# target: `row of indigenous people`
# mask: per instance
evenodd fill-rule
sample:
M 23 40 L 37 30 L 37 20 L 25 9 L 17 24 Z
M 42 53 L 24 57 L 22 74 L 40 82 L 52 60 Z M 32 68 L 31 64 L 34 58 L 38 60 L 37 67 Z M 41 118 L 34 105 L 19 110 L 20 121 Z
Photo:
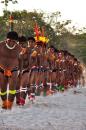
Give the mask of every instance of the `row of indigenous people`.
M 16 104 L 19 105 L 24 105 L 26 97 L 28 94 L 28 98 L 33 100 L 35 98 L 35 94 L 38 95 L 48 95 L 53 93 L 58 90 L 60 90 L 64 91 L 64 89 L 68 89 L 70 87 L 77 86 L 78 82 L 80 79 L 82 75 L 82 67 L 79 61 L 72 55 L 67 51 L 63 50 L 58 50 L 53 46 L 47 46 L 46 42 L 42 41 L 43 40 L 37 41 L 35 41 L 34 37 L 28 37 L 28 39 L 27 40 L 25 36 L 18 37 L 18 35 L 15 31 L 7 32 L 7 36 L 5 40 L 0 43 L 0 91 L 1 89 L 0 94 L 2 101 L 2 108 L 7 109 L 11 109 L 13 105 L 14 99 L 16 96 Z
M 79 61 L 71 54 L 68 51 L 64 50 L 57 50 L 53 45 L 49 46 L 48 47 L 47 43 L 41 40 L 36 41 L 34 38 L 35 37 L 30 37 L 27 39 L 23 36 L 22 35 L 19 39 L 19 43 L 22 47 L 26 49 L 26 51 L 22 56 L 22 72 L 21 81 L 20 83 L 20 78 L 17 84 L 16 95 L 16 103 L 19 105 L 23 105 L 25 104 L 25 100 L 27 95 L 30 100 L 34 100 L 36 94 L 37 95 L 50 95 L 58 91 L 62 91 L 66 90 L 71 87 L 76 87 L 80 80 L 82 76 L 82 67 Z

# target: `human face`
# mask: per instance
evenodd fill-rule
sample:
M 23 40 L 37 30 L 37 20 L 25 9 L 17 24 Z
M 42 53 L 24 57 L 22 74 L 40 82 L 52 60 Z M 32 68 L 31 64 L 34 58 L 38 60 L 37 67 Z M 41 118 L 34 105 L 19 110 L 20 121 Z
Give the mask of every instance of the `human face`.
M 33 48 L 34 46 L 34 41 L 33 40 L 29 40 L 28 43 L 28 47 L 29 47 Z
M 17 44 L 18 44 L 18 41 L 17 40 L 7 39 L 6 40 L 7 44 L 14 46 L 12 45 Z
M 54 53 L 54 48 L 50 48 L 49 47 L 48 52 L 53 53 Z
M 18 43 L 22 46 L 20 47 L 26 48 L 27 46 L 27 42 L 20 42 Z
M 10 39 L 7 38 L 6 40 L 9 44 L 9 42 L 17 43 L 19 41 Z

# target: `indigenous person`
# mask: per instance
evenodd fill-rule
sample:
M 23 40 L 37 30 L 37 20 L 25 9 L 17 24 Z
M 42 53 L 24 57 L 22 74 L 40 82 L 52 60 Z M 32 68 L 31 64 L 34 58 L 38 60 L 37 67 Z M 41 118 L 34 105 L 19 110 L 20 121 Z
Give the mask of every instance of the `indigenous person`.
M 20 67 L 22 72 L 20 77 L 18 77 L 17 81 L 16 92 L 17 90 L 16 97 L 16 104 L 19 105 L 22 103 L 26 102 L 24 101 L 23 101 L 22 97 L 21 99 L 22 91 L 25 92 L 26 92 L 26 89 L 24 89 L 24 91 L 22 86 L 26 86 L 25 85 L 24 79 L 25 80 L 24 76 L 23 72 L 24 74 L 25 69 L 27 69 L 28 65 L 28 57 L 26 51 L 27 44 L 27 40 L 25 36 L 24 37 L 23 35 L 19 37 L 18 40 L 19 45 L 23 48 L 24 52 L 25 53 L 21 55 L 21 59 L 20 57 L 22 63 Z
M 7 109 L 11 109 L 12 107 L 16 92 L 16 86 L 18 74 L 19 62 L 19 57 L 22 51 L 22 49 L 20 45 L 19 46 L 17 42 L 18 40 L 18 36 L 17 32 L 13 31 L 9 32 L 7 34 L 6 40 L 2 41 L 0 44 L 0 88 L 1 92 L 0 93 L 2 101 L 2 108 Z
M 30 89 L 30 71 L 31 65 L 30 60 L 30 56 L 33 50 L 34 46 L 35 39 L 32 37 L 28 37 L 28 42 L 25 36 L 21 36 L 20 38 L 19 36 L 19 44 L 24 48 L 25 48 L 26 51 L 25 52 L 22 56 L 22 70 L 21 83 L 16 87 L 18 88 L 17 91 L 19 89 L 19 93 L 17 95 L 17 102 L 16 100 L 17 105 L 24 105 L 25 103 L 25 101 L 27 93 L 30 94 L 31 90 Z M 19 85 L 20 86 L 20 90 L 19 87 Z

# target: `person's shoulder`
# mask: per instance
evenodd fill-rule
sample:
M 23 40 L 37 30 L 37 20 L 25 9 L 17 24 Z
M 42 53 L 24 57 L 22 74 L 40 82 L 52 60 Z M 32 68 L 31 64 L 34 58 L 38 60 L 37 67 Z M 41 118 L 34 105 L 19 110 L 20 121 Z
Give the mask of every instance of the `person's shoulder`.
M 5 41 L 0 41 L 0 45 L 2 43 L 5 43 Z
M 0 41 L 0 46 L 1 46 L 5 44 L 5 41 Z

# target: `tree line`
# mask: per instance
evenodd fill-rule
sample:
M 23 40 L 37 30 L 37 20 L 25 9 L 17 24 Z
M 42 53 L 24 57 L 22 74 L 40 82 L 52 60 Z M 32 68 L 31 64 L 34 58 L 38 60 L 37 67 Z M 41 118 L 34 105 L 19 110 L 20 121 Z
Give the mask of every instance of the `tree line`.
M 67 50 L 73 54 L 78 58 L 85 63 L 86 63 L 86 39 L 85 26 L 81 31 L 80 29 L 81 34 L 79 33 L 74 34 L 69 30 L 65 27 L 70 24 L 71 24 L 71 20 L 61 21 L 57 18 L 61 17 L 61 13 L 59 11 L 51 13 L 52 14 L 46 15 L 45 12 L 41 11 L 38 13 L 35 9 L 33 12 L 29 12 L 25 10 L 21 11 L 18 11 L 10 12 L 7 8 L 9 4 L 9 2 L 13 2 L 11 3 L 15 4 L 19 2 L 16 0 L 1 0 L 1 4 L 2 2 L 5 6 L 5 10 L 3 12 L 3 16 L 0 16 L 0 41 L 5 39 L 6 33 L 10 30 L 9 19 L 11 12 L 14 18 L 14 30 L 18 32 L 19 35 L 25 35 L 26 37 L 30 36 L 34 36 L 34 27 L 36 22 L 39 26 L 40 27 L 44 27 L 45 31 L 45 37 L 46 35 L 49 39 L 49 45 L 51 45 L 53 44 L 56 48 L 61 49 Z M 74 28 L 72 28 L 73 30 L 74 32 Z

